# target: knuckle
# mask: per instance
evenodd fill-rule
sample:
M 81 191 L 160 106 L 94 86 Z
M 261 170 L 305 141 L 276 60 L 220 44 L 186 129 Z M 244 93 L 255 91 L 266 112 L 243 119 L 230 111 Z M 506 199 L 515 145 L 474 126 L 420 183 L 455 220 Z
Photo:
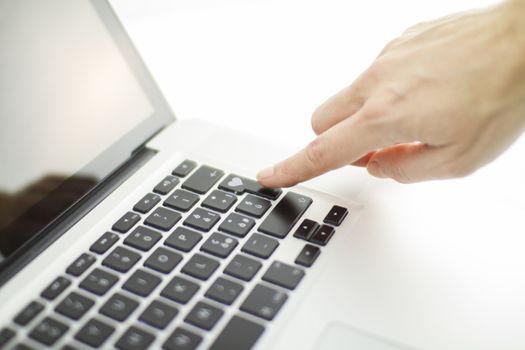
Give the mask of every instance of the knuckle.
M 378 119 L 386 114 L 388 108 L 385 104 L 378 102 L 375 98 L 374 100 L 370 99 L 363 107 L 360 114 L 359 122 L 366 124 L 371 124 Z
M 385 84 L 385 85 L 379 96 L 379 98 L 384 104 L 389 106 L 389 108 L 394 108 L 400 104 L 407 99 L 407 91 L 397 85 L 389 84 Z
M 359 116 L 355 120 L 360 129 L 369 134 L 377 135 L 381 135 L 381 139 L 383 140 L 384 146 L 393 144 L 396 139 L 396 134 L 399 128 L 399 127 L 392 124 L 396 122 L 395 116 L 391 111 L 391 109 L 387 103 L 382 103 L 377 100 L 373 101 L 369 100 L 362 109 Z
M 384 65 L 385 66 L 382 56 L 377 59 L 374 62 L 370 67 L 366 69 L 362 75 L 364 80 L 374 83 L 379 81 L 383 75 L 385 71 Z
M 419 133 L 419 125 L 421 122 L 406 106 L 407 93 L 402 88 L 394 87 L 383 88 L 363 106 L 358 122 L 368 131 L 375 133 L 380 133 L 384 141 L 388 144 L 393 144 L 402 142 L 418 140 Z

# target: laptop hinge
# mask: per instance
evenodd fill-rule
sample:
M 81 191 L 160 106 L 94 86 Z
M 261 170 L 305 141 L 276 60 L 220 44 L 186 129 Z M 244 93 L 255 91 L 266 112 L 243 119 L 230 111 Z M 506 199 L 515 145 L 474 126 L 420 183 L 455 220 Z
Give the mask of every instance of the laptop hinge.
M 138 153 L 144 151 L 142 150 L 147 149 L 147 144 L 162 131 L 166 128 L 164 127 L 161 128 L 155 132 L 140 145 L 131 152 L 132 156 Z

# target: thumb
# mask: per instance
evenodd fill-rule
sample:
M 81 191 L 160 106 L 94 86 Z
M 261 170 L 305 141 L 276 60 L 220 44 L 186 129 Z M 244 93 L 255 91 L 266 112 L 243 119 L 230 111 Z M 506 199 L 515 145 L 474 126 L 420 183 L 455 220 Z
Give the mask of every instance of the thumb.
M 446 178 L 451 177 L 448 165 L 453 158 L 450 151 L 447 146 L 432 146 L 418 142 L 419 143 L 400 144 L 376 151 L 371 157 L 367 165 L 367 169 L 370 174 L 377 177 L 386 178 L 391 178 L 401 183 L 410 183 L 428 180 Z

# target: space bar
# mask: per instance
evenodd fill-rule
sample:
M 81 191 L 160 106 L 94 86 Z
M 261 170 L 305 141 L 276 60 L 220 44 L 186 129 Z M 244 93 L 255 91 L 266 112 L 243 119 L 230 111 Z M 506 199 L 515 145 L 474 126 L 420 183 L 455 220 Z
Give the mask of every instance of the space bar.
M 312 202 L 311 198 L 292 192 L 288 192 L 274 208 L 259 227 L 259 231 L 280 238 L 284 238 L 308 208 Z
M 209 349 L 210 350 L 223 350 L 227 349 L 244 350 L 250 350 L 257 340 L 264 331 L 264 327 L 254 322 L 245 319 L 235 315 L 229 322 Z

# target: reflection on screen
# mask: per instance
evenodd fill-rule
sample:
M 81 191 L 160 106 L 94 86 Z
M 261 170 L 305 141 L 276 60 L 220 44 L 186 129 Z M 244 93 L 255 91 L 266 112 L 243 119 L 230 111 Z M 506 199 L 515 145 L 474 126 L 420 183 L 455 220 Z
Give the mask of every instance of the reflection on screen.
M 55 0 L 0 0 L 0 212 L 0 259 L 9 255 L 65 207 L 76 200 L 99 180 L 101 174 L 92 173 L 70 178 L 109 146 L 153 113 L 153 107 L 95 10 L 89 1 Z M 13 228 L 13 222 L 51 192 L 61 187 L 61 195 L 36 211 L 31 211 L 30 221 Z

